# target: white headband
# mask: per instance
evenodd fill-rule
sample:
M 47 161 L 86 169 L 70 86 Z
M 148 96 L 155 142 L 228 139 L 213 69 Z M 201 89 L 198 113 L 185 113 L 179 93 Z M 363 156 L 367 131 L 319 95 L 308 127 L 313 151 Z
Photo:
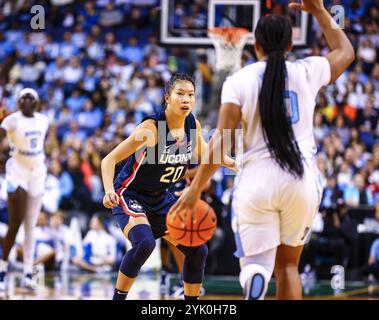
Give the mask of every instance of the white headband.
M 39 101 L 39 97 L 38 92 L 31 88 L 25 88 L 20 91 L 18 99 L 22 98 L 24 95 L 29 94 L 33 96 L 35 100 Z

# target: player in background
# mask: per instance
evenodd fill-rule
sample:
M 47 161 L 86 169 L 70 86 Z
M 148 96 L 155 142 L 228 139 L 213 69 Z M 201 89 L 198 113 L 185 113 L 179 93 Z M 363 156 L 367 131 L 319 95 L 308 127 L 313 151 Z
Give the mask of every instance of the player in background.
M 201 286 L 203 280 L 207 249 L 206 244 L 196 247 L 186 247 L 172 240 L 166 232 L 166 215 L 170 207 L 175 203 L 176 199 L 169 190 L 173 183 L 180 180 L 186 173 L 188 163 L 193 156 L 200 162 L 203 148 L 208 147 L 201 135 L 201 128 L 199 123 L 194 117 L 191 112 L 195 102 L 195 81 L 186 74 L 178 74 L 173 76 L 166 85 L 164 98 L 167 107 L 162 111 L 144 119 L 129 137 L 102 160 L 102 174 L 105 193 L 103 203 L 105 207 L 110 208 L 125 236 L 130 240 L 132 247 L 124 256 L 120 266 L 113 300 L 121 300 L 125 299 L 141 268 L 155 248 L 155 239 L 162 237 L 174 244 L 185 256 L 183 269 L 184 295 L 185 299 L 192 300 L 198 299 Z M 115 165 L 125 159 L 127 160 L 114 181 Z M 228 163 L 235 164 L 228 159 Z
M 286 62 L 285 56 L 292 48 L 292 28 L 288 19 L 282 16 L 275 15 L 262 17 L 259 21 L 255 31 L 255 50 L 259 61 L 242 69 L 226 79 L 223 86 L 221 108 L 219 114 L 218 130 L 210 144 L 210 156 L 220 148 L 221 143 L 225 138 L 225 128 L 234 131 L 242 121 L 244 152 L 237 160 L 240 171 L 235 180 L 233 202 L 232 223 L 237 249 L 235 254 L 240 260 L 240 283 L 244 289 L 245 299 L 263 299 L 266 293 L 268 284 L 274 270 L 276 281 L 276 298 L 281 299 L 302 299 L 302 289 L 298 269 L 299 260 L 305 243 L 310 233 L 314 216 L 318 210 L 321 194 L 318 171 L 315 161 L 316 147 L 313 135 L 313 120 L 316 96 L 320 88 L 333 82 L 345 71 L 355 58 L 353 47 L 344 33 L 336 24 L 325 8 L 322 0 L 305 0 L 300 3 L 290 3 L 289 8 L 307 11 L 318 20 L 331 51 L 324 57 L 311 57 L 293 62 Z M 184 191 L 181 197 L 169 213 L 173 219 L 179 210 L 192 210 L 206 182 L 218 168 L 217 164 L 202 164 L 190 187 Z
M 24 223 L 24 229 L 25 235 L 23 245 L 23 273 L 22 286 L 29 289 L 33 289 L 32 275 L 34 247 L 34 228 L 41 210 L 41 204 L 47 172 L 45 161 L 44 143 L 46 134 L 48 129 L 48 118 L 44 115 L 36 111 L 39 104 L 39 98 L 38 93 L 33 89 L 29 88 L 25 88 L 20 91 L 17 101 L 20 110 L 5 117 L 0 126 L 0 142 L 6 135 L 10 146 L 10 152 L 11 156 L 6 163 L 6 175 L 8 198 L 8 203 L 9 221 L 8 230 L 3 242 L 3 255 L 0 261 L 0 290 L 5 290 L 5 279 L 8 266 L 8 256 L 13 245 L 21 223 Z

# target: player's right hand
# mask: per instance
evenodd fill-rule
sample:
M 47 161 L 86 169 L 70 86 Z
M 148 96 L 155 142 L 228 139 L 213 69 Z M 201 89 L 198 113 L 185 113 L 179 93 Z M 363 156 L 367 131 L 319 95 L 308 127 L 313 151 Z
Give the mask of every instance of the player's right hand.
M 109 191 L 104 195 L 103 200 L 103 204 L 106 208 L 110 209 L 116 207 L 119 203 L 119 196 L 116 192 L 112 191 Z
M 290 7 L 288 8 L 295 9 L 305 11 L 313 15 L 323 10 L 325 10 L 325 8 L 323 0 L 302 0 L 301 3 L 295 1 L 291 1 L 288 6 Z

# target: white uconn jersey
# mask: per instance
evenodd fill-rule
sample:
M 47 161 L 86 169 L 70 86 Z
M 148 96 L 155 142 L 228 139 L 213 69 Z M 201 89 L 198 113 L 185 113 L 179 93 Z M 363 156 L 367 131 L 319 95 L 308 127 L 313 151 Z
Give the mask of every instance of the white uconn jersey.
M 329 83 L 331 76 L 330 66 L 328 60 L 323 57 L 311 57 L 293 62 L 286 62 L 287 71 L 286 88 L 285 96 L 288 110 L 296 139 L 303 156 L 307 158 L 313 157 L 316 152 L 316 147 L 313 134 L 313 121 L 316 95 L 321 87 Z M 259 112 L 259 106 L 258 101 L 266 65 L 266 62 L 262 61 L 245 67 L 226 79 L 223 86 L 221 103 L 233 103 L 241 106 L 242 110 L 243 148 L 243 154 L 237 159 L 240 166 L 251 160 L 265 158 L 269 158 L 270 154 L 266 143 L 263 136 Z
M 17 162 L 19 164 L 25 167 L 34 167 L 44 165 L 45 154 L 44 151 L 44 142 L 48 127 L 48 118 L 44 115 L 37 112 L 34 113 L 33 117 L 25 117 L 20 110 L 6 117 L 1 124 L 1 127 L 6 130 L 11 150 L 11 155 Z

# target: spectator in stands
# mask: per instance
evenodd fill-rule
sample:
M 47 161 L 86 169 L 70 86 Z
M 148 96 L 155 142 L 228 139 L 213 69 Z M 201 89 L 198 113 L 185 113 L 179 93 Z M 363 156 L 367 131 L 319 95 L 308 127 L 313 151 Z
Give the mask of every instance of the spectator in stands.
M 332 175 L 327 178 L 327 181 L 326 186 L 323 191 L 322 198 L 320 206 L 320 209 L 328 209 L 333 207 L 337 207 L 338 205 L 342 204 L 343 200 L 343 195 L 342 191 L 338 188 L 336 177 Z
M 361 108 L 358 112 L 356 123 L 356 127 L 358 127 L 360 132 L 360 138 L 363 143 L 369 148 L 371 148 L 375 141 L 375 131 L 377 127 L 378 121 L 378 111 L 374 108 L 372 100 L 367 100 L 363 110 Z
M 83 240 L 83 257 L 76 257 L 72 259 L 73 264 L 84 270 L 92 272 L 105 272 L 110 271 L 113 269 L 116 257 L 116 240 L 106 231 L 103 218 L 99 215 L 94 215 L 90 221 L 90 229 Z
M 35 228 L 35 244 L 34 265 L 38 265 L 40 264 L 44 265 L 45 269 L 50 270 L 55 270 L 55 250 L 54 241 L 49 223 L 49 217 L 45 212 L 41 212 L 38 218 L 37 225 Z
M 31 55 L 31 54 L 35 53 L 36 47 L 36 46 L 31 43 L 30 40 L 30 33 L 25 33 L 23 37 L 24 39 L 16 43 L 15 44 L 15 49 L 17 50 L 19 57 L 21 57 L 26 58 L 26 57 Z
M 83 76 L 83 70 L 81 65 L 80 64 L 80 60 L 76 57 L 74 57 L 69 60 L 69 64 L 65 67 L 63 74 L 63 80 L 65 84 L 65 89 L 67 92 L 71 92 L 75 87 L 75 86 L 78 82 Z
M 87 99 L 84 103 L 83 107 L 83 111 L 79 112 L 78 117 L 78 123 L 80 130 L 83 130 L 86 134 L 86 136 L 89 136 L 93 134 L 96 128 L 100 127 L 100 126 L 102 122 L 103 114 L 99 108 L 94 109 L 94 107 L 93 102 L 89 99 Z
M 379 238 L 372 243 L 370 250 L 369 258 L 368 263 L 369 267 L 368 269 L 368 273 L 373 275 L 376 282 L 379 282 Z
M 52 212 L 50 219 L 50 223 L 51 233 L 54 245 L 55 251 L 55 265 L 57 270 L 61 270 L 66 259 L 68 259 L 69 252 L 68 251 L 68 246 L 69 228 L 64 224 L 65 212 L 59 210 L 53 213 Z
M 79 51 L 79 49 L 72 40 L 72 36 L 71 32 L 65 31 L 63 37 L 63 42 L 60 43 L 59 48 L 59 56 L 63 57 L 63 58 L 68 60 L 78 55 Z
M 361 174 L 356 174 L 353 178 L 353 183 L 347 186 L 347 187 L 344 191 L 344 200 L 348 206 L 355 208 L 359 206 L 371 206 L 374 204 L 372 194 L 370 190 L 366 188 L 364 179 Z
M 109 55 L 110 53 L 114 53 L 117 56 L 122 56 L 122 53 L 123 49 L 121 43 L 116 41 L 116 38 L 114 33 L 112 32 L 108 32 L 105 36 L 105 40 L 104 49 L 106 54 Z
M 124 49 L 123 56 L 127 61 L 134 63 L 141 63 L 143 59 L 144 55 L 143 54 L 143 49 L 139 46 L 137 37 L 133 36 L 132 36 L 128 39 L 128 43 L 127 45 Z
M 99 24 L 103 27 L 114 27 L 119 25 L 123 23 L 124 17 L 123 18 L 123 13 L 120 9 L 116 8 L 112 2 L 109 2 L 106 6 L 104 10 L 101 11 L 100 15 Z
M 44 211 L 48 213 L 52 213 L 58 210 L 59 205 L 61 197 L 61 188 L 60 181 L 57 175 L 58 168 L 56 167 L 60 166 L 59 162 L 55 161 L 49 164 L 48 172 L 45 184 L 45 189 L 42 200 L 42 207 Z
M 350 132 L 348 126 L 347 128 L 346 120 L 347 120 L 343 115 L 339 115 L 334 119 L 333 123 L 335 126 L 336 127 L 335 130 L 340 138 L 341 138 L 343 143 L 346 146 L 348 144 L 350 137 Z
M 86 46 L 86 53 L 88 57 L 91 61 L 98 61 L 104 59 L 105 55 L 104 48 L 102 44 L 98 41 L 97 37 L 96 37 L 91 34 L 86 37 L 85 48 Z M 94 30 L 96 30 L 95 26 L 93 26 Z
M 74 187 L 71 194 L 69 198 L 61 199 L 66 201 L 62 203 L 61 207 L 67 210 L 72 209 L 81 210 L 88 213 L 91 208 L 90 192 L 88 188 L 84 182 L 84 176 L 80 168 L 81 161 L 79 156 L 77 152 L 73 152 L 68 156 L 67 167 L 65 171 L 71 179 Z

